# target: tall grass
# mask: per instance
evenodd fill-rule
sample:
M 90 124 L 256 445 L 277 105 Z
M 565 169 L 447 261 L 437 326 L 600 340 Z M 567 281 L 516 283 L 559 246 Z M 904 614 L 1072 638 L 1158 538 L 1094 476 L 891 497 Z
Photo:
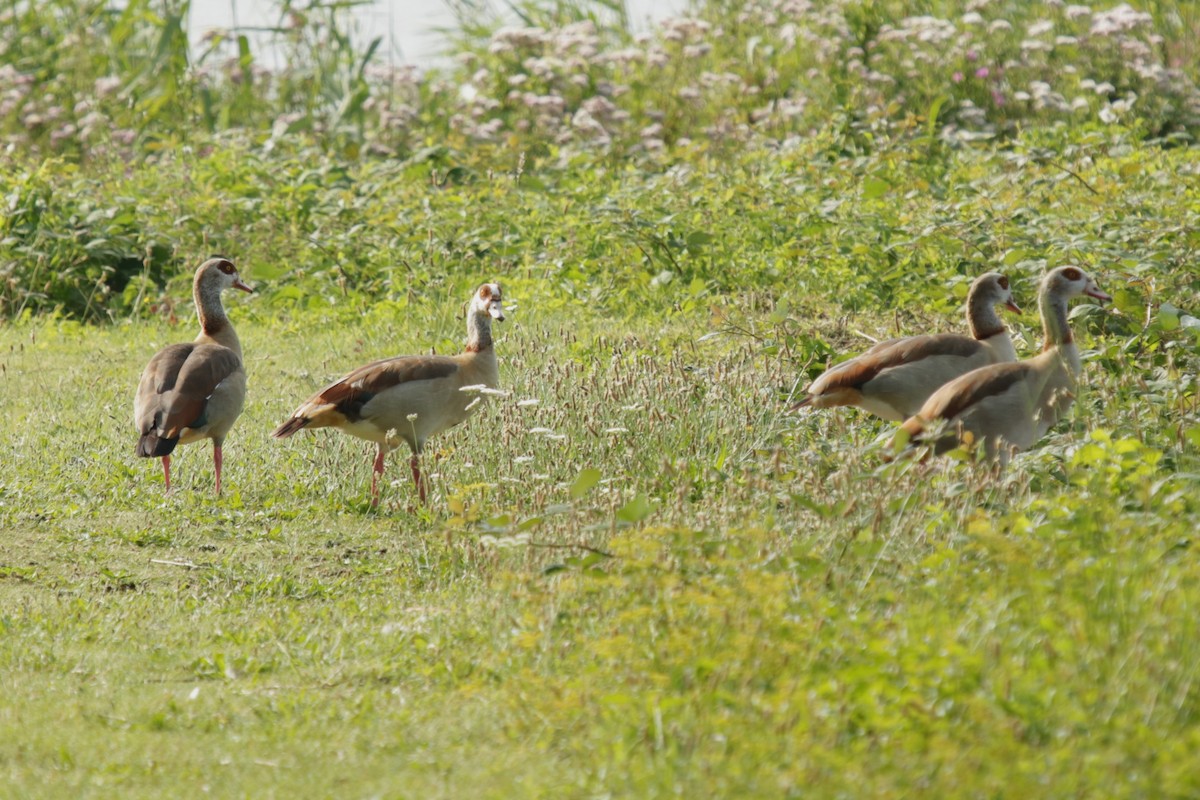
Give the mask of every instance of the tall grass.
M 158 465 L 131 457 L 130 383 L 151 351 L 191 334 L 192 321 L 97 327 L 40 318 L 0 330 L 2 435 L 11 452 L 0 486 L 0 656 L 6 699 L 0 706 L 0 771 L 14 795 L 313 794 L 744 796 L 890 796 L 917 788 L 937 795 L 1096 794 L 1121 797 L 1187 795 L 1195 788 L 1197 570 L 1190 544 L 1196 530 L 1200 441 L 1190 334 L 1164 321 L 1129 345 L 1076 319 L 1088 377 L 1071 419 L 1000 477 L 957 463 L 882 466 L 872 441 L 888 427 L 852 413 L 791 418 L 778 413 L 798 368 L 770 339 L 788 328 L 836 340 L 834 319 L 798 320 L 741 299 L 662 318 L 623 319 L 603 306 L 562 302 L 553 281 L 516 281 L 507 294 L 519 308 L 497 332 L 505 397 L 429 448 L 432 505 L 418 508 L 401 459 L 389 465 L 383 509 L 369 511 L 370 447 L 327 430 L 279 443 L 268 432 L 306 392 L 355 363 L 396 352 L 449 349 L 462 336 L 455 306 L 471 285 L 466 279 L 429 288 L 423 303 L 375 302 L 372 313 L 282 311 L 267 292 L 229 303 L 248 358 L 250 402 L 226 444 L 225 496 L 214 500 L 208 447 L 181 447 L 175 462 L 176 493 L 164 498 Z M 858 312 L 855 326 L 889 326 L 889 313 Z

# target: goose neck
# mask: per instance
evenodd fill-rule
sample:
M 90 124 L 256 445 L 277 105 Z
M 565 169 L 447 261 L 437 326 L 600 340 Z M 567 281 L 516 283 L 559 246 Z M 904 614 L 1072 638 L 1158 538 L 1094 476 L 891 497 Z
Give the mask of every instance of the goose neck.
M 1073 344 L 1073 337 L 1067 319 L 1067 300 L 1059 294 L 1052 292 L 1043 292 L 1039 298 L 1039 304 L 1044 330 L 1043 352 L 1056 347 Z
M 977 340 L 984 340 L 1003 332 L 1007 329 L 995 309 L 995 304 L 983 292 L 972 292 L 967 301 L 968 309 L 967 317 L 971 336 Z
M 194 285 L 194 295 L 201 332 L 199 339 L 208 341 L 228 347 L 241 355 L 240 342 L 225 312 L 221 298 L 221 288 L 199 281 Z
M 485 313 L 472 313 L 468 314 L 466 352 L 473 353 L 478 353 L 491 350 L 493 346 L 493 342 L 491 326 L 491 318 Z

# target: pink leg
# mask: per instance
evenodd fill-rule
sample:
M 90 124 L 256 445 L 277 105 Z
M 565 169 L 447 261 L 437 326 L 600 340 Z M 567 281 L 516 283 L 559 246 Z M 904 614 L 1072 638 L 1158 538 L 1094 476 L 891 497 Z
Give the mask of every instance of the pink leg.
M 379 490 L 378 486 L 380 478 L 384 472 L 385 450 L 380 446 L 373 466 L 372 495 L 372 507 L 377 506 L 379 498 Z
M 418 455 L 414 454 L 411 458 L 410 462 L 414 483 L 417 489 L 419 497 L 423 504 L 426 500 L 426 493 L 425 482 L 422 480 L 420 472 L 420 463 Z
M 215 475 L 215 494 L 221 495 L 221 471 L 223 459 L 222 449 L 220 445 L 214 445 L 213 456 Z
M 164 473 L 165 493 L 170 493 L 170 456 L 168 455 L 161 458 Z

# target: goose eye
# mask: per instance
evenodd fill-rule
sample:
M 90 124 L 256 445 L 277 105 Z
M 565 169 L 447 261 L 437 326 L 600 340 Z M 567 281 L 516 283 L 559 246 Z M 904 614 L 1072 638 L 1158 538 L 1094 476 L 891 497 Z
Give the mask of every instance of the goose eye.
M 1009 282 L 1006 276 L 1002 276 L 998 278 L 998 282 L 1001 288 L 1007 290 L 1009 287 Z
M 1064 269 L 1063 274 L 1069 281 L 1077 281 L 1082 277 L 1082 273 L 1077 269 L 1072 267 Z

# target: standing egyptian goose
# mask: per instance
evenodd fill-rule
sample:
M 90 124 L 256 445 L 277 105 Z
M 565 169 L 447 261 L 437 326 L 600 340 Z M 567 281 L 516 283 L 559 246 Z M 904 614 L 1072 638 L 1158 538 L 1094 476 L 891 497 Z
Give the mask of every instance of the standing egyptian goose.
M 960 445 L 983 441 L 987 459 L 998 457 L 1003 465 L 1012 451 L 1026 449 L 1044 435 L 1071 407 L 1081 366 L 1080 355 L 1067 321 L 1068 299 L 1084 295 L 1103 301 L 1111 300 L 1084 271 L 1074 266 L 1064 266 L 1049 272 L 1041 282 L 1039 305 L 1045 336 L 1042 352 L 1036 357 L 1020 362 L 993 365 L 975 370 L 948 383 L 933 394 L 916 415 L 906 421 L 897 436 L 916 442 L 936 422 L 946 420 L 944 431 L 933 444 L 937 454 Z
M 229 287 L 248 292 L 254 291 L 242 281 L 234 264 L 223 257 L 213 257 L 203 263 L 195 273 L 193 293 L 201 329 L 194 342 L 168 346 L 154 356 L 142 372 L 134 402 L 134 422 L 140 434 L 135 453 L 141 457 L 161 457 L 166 491 L 170 492 L 170 455 L 176 446 L 207 438 L 212 439 L 216 494 L 221 493 L 222 443 L 244 406 L 246 382 L 239 339 L 223 308 L 220 294 Z
M 453 356 L 402 356 L 377 361 L 356 369 L 310 397 L 272 435 L 283 439 L 303 428 L 335 427 L 349 434 L 376 443 L 378 450 L 373 466 L 372 505 L 378 504 L 378 485 L 387 453 L 404 441 L 413 453 L 410 462 L 413 480 L 422 501 L 426 498 L 425 486 L 420 474 L 419 456 L 427 439 L 466 420 L 478 405 L 476 396 L 461 390 L 470 386 L 497 387 L 499 376 L 491 329 L 491 320 L 504 321 L 501 288 L 497 283 L 484 283 L 474 292 L 467 314 L 467 342 L 463 353 Z
M 1016 360 L 1016 354 L 1008 331 L 995 310 L 995 305 L 1003 305 L 1016 313 L 1021 311 L 1014 301 L 1007 277 L 990 271 L 974 281 L 967 296 L 967 318 L 970 335 L 948 334 L 919 335 L 880 342 L 862 355 L 831 367 L 812 383 L 805 398 L 791 410 L 806 406 L 821 408 L 852 405 L 891 421 L 901 422 L 915 413 L 935 390 L 946 382 L 981 366 Z

